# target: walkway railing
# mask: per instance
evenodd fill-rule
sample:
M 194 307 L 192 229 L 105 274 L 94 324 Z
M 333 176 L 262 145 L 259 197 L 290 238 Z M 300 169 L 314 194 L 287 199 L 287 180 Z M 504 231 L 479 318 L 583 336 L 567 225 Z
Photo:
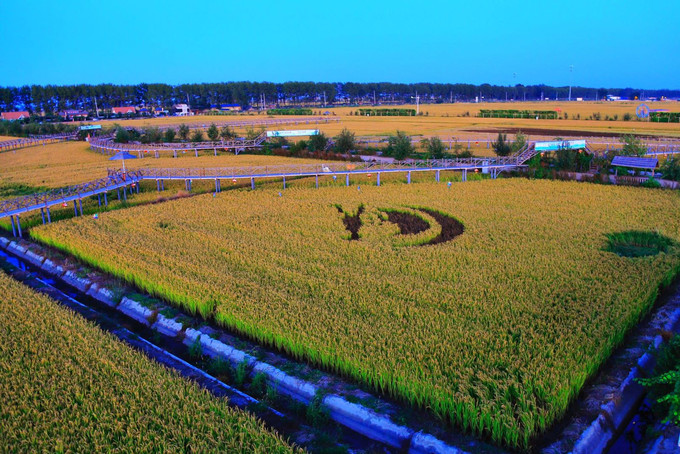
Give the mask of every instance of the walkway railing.
M 260 126 L 293 125 L 303 125 L 329 123 L 341 121 L 340 117 L 334 116 L 318 116 L 314 117 L 271 118 L 240 120 L 211 121 L 203 122 L 183 123 L 191 129 L 203 129 L 207 128 L 214 123 L 217 127 L 227 126 L 235 128 Z M 162 130 L 179 128 L 178 124 L 164 124 L 160 125 L 148 125 L 155 126 Z
M 0 142 L 0 152 L 5 151 L 14 150 L 27 147 L 61 142 L 74 139 L 77 137 L 77 133 L 63 133 L 65 134 L 43 135 L 33 135 L 28 138 L 19 138 L 7 141 Z
M 258 148 L 266 139 L 266 133 L 263 132 L 253 139 L 240 139 L 221 141 L 199 142 L 173 143 L 140 144 L 130 143 L 117 143 L 113 141 L 113 137 L 90 138 L 90 148 L 97 152 L 109 155 L 113 155 L 119 152 L 126 152 L 137 155 L 140 158 L 149 153 L 153 153 L 154 157 L 159 157 L 161 152 L 171 152 L 175 158 L 180 153 L 188 151 L 192 152 L 198 157 L 198 150 L 212 150 L 216 156 L 218 149 L 223 150 L 232 149 L 236 154 L 249 148 Z

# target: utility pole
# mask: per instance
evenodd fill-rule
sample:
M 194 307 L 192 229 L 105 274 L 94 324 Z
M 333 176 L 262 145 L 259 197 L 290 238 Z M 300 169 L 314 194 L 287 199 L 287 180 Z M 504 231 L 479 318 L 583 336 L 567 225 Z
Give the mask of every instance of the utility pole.
M 374 103 L 373 101 L 374 106 L 378 104 L 376 102 L 376 98 L 375 89 L 373 92 L 373 99 Z
M 569 101 L 571 101 L 572 97 L 572 92 L 573 74 L 573 65 L 570 65 L 570 77 L 569 96 Z
M 327 103 L 326 98 L 326 94 L 325 89 L 323 93 L 324 99 L 324 108 L 326 107 Z
M 411 96 L 411 98 L 416 100 L 416 115 L 419 115 L 419 104 L 420 96 L 419 98 L 417 91 L 415 97 Z
M 93 97 L 95 106 L 96 116 L 99 117 L 99 113 L 97 103 L 96 97 Z
M 513 92 L 513 99 L 515 102 L 517 97 L 516 94 L 516 79 L 517 73 L 515 72 L 513 72 L 513 87 L 514 85 Z

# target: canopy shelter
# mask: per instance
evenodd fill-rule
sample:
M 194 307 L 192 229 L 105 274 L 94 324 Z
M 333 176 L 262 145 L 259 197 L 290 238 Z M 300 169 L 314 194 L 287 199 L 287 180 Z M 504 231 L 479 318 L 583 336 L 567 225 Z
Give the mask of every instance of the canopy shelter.
M 109 160 L 116 160 L 133 159 L 137 159 L 137 156 L 135 156 L 127 152 L 123 151 L 121 151 L 112 156 Z
M 623 167 L 635 169 L 650 170 L 653 174 L 655 169 L 658 165 L 658 160 L 654 158 L 628 157 L 630 156 L 615 156 L 612 161 L 613 166 Z

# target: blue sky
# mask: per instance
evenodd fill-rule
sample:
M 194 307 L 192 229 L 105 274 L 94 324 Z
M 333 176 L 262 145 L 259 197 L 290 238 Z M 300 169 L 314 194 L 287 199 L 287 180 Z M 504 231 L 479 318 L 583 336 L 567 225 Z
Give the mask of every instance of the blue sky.
M 165 82 L 170 84 L 243 80 L 282 82 L 287 80 L 357 82 L 428 82 L 568 85 L 570 81 L 569 65 L 574 65 L 573 85 L 601 87 L 680 88 L 680 39 L 678 33 L 680 2 L 608 0 L 582 1 L 378 1 L 153 1 L 26 1 L 0 2 L 0 86 L 32 84 L 113 83 Z

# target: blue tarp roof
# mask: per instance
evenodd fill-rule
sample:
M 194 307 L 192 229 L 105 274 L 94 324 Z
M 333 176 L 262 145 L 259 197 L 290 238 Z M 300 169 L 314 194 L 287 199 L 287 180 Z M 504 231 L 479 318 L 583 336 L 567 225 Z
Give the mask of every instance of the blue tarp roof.
M 118 152 L 108 160 L 116 160 L 131 159 L 135 159 L 138 157 L 126 152 Z
M 617 166 L 632 168 L 647 169 L 652 169 L 656 168 L 658 164 L 658 160 L 654 158 L 628 157 L 630 156 L 615 156 L 612 161 L 612 165 Z

